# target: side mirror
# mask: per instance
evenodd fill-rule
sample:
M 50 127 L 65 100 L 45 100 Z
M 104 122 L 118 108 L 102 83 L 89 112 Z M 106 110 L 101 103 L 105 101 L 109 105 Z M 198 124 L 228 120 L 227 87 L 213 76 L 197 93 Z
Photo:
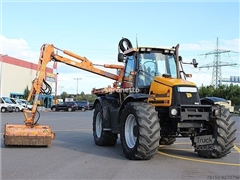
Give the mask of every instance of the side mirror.
M 180 55 L 179 57 L 179 61 L 182 61 L 182 57 Z
M 195 58 L 194 60 L 193 58 L 192 63 L 195 69 L 196 68 L 197 68 L 198 63 L 197 62 Z
M 124 57 L 123 53 L 119 53 L 118 56 L 118 62 L 124 62 Z

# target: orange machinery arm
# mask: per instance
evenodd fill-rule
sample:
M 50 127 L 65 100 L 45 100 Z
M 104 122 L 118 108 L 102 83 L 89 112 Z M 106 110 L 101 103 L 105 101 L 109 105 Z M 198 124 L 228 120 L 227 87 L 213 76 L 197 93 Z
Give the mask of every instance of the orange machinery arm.
M 37 105 L 40 93 L 41 93 L 41 87 L 42 87 L 45 75 L 46 68 L 48 63 L 51 61 L 61 62 L 74 67 L 96 74 L 109 78 L 113 80 L 116 80 L 116 82 L 121 82 L 122 80 L 123 75 L 124 71 L 124 66 L 111 64 L 104 64 L 103 67 L 108 68 L 116 69 L 120 70 L 120 71 L 119 75 L 113 74 L 100 69 L 99 69 L 93 66 L 95 65 L 85 57 L 83 57 L 66 50 L 62 50 L 58 48 L 54 47 L 54 45 L 52 44 L 44 44 L 41 48 L 36 77 L 33 81 L 31 89 L 27 100 L 30 101 L 34 94 L 33 106 L 32 110 L 24 110 L 25 124 L 28 126 L 34 126 L 35 124 L 34 120 L 37 109 Z M 76 59 L 77 60 L 73 60 L 69 58 L 63 57 L 55 53 L 55 50 L 59 50 L 61 51 L 65 54 Z M 114 86 L 116 86 L 116 83 L 114 83 Z

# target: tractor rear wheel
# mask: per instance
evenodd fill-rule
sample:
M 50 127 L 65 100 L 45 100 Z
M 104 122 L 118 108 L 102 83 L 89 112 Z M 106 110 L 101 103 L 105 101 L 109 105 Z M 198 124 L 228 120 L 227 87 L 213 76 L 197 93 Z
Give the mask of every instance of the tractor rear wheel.
M 207 158 L 220 158 L 225 156 L 231 152 L 231 148 L 235 145 L 233 143 L 236 138 L 235 135 L 236 130 L 234 126 L 235 122 L 235 121 L 232 120 L 230 112 L 226 108 L 222 106 L 221 109 L 220 115 L 215 117 L 214 118 L 211 123 L 211 124 L 208 125 L 206 135 L 212 134 L 213 138 L 213 143 L 209 145 L 194 145 L 195 150 L 198 154 L 199 156 Z M 212 108 L 215 109 L 219 109 L 219 105 Z
M 98 103 L 95 107 L 93 119 L 93 133 L 95 144 L 101 146 L 114 146 L 116 144 L 118 136 L 115 134 L 109 131 L 104 131 L 103 128 L 102 124 L 103 122 L 103 114 L 102 107 L 100 103 Z
M 160 141 L 159 142 L 160 145 L 169 145 L 173 144 L 176 140 L 176 138 L 174 137 L 161 137 Z
M 143 160 L 151 159 L 155 155 L 157 150 L 159 146 L 160 132 L 160 125 L 157 112 L 154 107 L 147 103 L 139 102 L 128 102 L 125 106 L 122 112 L 121 119 L 121 126 L 120 131 L 121 143 L 125 156 L 129 159 L 145 159 Z

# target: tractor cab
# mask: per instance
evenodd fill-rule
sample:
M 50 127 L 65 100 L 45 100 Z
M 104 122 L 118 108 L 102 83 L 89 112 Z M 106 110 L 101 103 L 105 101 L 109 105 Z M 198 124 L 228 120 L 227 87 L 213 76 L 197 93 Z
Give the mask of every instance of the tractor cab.
M 118 61 L 121 62 L 125 62 L 125 72 L 123 77 L 122 88 L 139 88 L 140 90 L 144 90 L 149 91 L 150 85 L 154 81 L 155 77 L 174 78 L 180 78 L 178 68 L 176 56 L 176 51 L 174 48 L 170 49 L 157 48 L 143 47 L 137 48 L 132 48 L 128 50 L 124 51 L 124 53 L 120 53 Z

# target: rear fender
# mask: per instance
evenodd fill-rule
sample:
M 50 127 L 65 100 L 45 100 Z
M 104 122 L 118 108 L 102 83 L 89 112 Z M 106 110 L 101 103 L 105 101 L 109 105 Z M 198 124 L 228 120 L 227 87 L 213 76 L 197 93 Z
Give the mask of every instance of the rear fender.
M 120 105 L 116 98 L 109 96 L 100 96 L 99 98 L 98 96 L 94 103 L 93 108 L 95 108 L 98 103 L 102 106 L 103 120 L 103 124 L 102 124 L 104 128 L 111 128 L 111 113 L 112 109 L 120 108 L 119 107 Z

